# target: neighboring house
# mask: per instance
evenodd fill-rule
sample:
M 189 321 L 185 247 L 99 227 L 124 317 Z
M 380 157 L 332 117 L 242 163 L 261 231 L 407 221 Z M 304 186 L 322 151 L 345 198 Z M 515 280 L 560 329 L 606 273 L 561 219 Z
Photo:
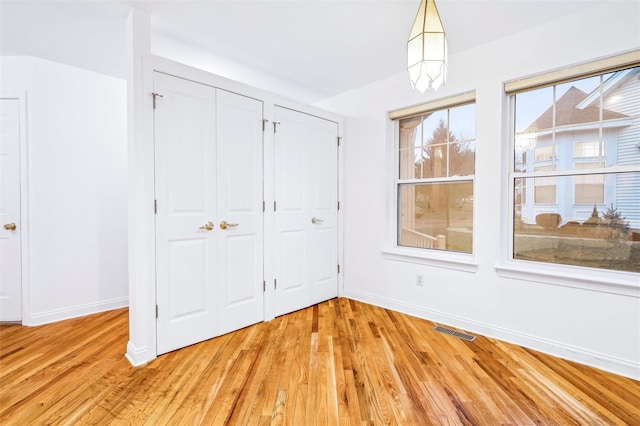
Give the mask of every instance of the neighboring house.
M 584 169 L 599 169 L 640 163 L 640 66 L 612 73 L 590 94 L 572 86 L 551 106 L 523 131 L 518 135 L 526 135 L 535 143 L 516 167 L 529 171 L 562 171 Z M 521 200 L 520 211 L 522 222 L 531 224 L 536 222 L 536 216 L 542 213 L 558 213 L 561 217 L 561 225 L 570 221 L 585 222 L 592 214 L 594 206 L 600 214 L 613 204 L 626 218 L 632 229 L 640 229 L 640 176 L 636 173 L 626 173 L 600 174 L 595 173 L 587 175 L 561 177 L 546 176 L 522 180 L 522 185 L 516 188 L 516 200 Z

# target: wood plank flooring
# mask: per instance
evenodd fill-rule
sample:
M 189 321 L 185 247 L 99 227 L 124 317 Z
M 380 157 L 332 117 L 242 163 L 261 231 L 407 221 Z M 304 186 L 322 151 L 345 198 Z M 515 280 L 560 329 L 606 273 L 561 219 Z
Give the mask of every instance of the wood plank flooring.
M 0 325 L 0 425 L 82 424 L 185 425 L 281 425 L 640 425 L 640 382 L 483 337 L 470 343 L 432 330 L 434 323 L 347 299 L 337 299 L 161 356 L 144 367 L 132 368 L 123 355 L 128 338 L 128 310 L 122 309 L 38 327 Z

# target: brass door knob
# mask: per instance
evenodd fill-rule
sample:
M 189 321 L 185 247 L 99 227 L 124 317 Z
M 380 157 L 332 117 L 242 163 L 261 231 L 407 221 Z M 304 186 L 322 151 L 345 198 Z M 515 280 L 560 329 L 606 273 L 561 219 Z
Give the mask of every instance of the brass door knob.
M 202 226 L 197 229 L 200 229 L 210 231 L 214 229 L 215 227 L 214 223 L 210 221 L 209 222 Z
M 16 230 L 16 224 L 14 223 L 4 224 L 4 229 L 14 231 L 12 230 Z
M 224 230 L 231 227 L 236 227 L 239 225 L 236 223 L 228 223 L 225 221 L 221 221 L 220 226 L 220 228 Z

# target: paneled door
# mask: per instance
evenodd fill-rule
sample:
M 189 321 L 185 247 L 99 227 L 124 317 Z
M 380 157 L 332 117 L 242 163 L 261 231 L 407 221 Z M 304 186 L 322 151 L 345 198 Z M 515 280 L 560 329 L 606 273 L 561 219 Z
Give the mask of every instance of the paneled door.
M 244 96 L 218 89 L 217 97 L 217 212 L 218 228 L 215 233 L 218 243 L 218 280 L 220 284 L 219 300 L 220 304 L 219 335 L 262 321 L 264 317 L 263 294 L 263 110 L 263 102 Z
M 156 96 L 155 122 L 156 178 L 156 253 L 158 315 L 157 324 L 157 354 L 163 353 L 251 325 L 264 320 L 263 285 L 263 107 L 262 101 L 157 72 L 153 83 Z
M 338 240 L 338 168 L 337 123 L 285 108 L 276 107 L 274 113 L 276 123 L 275 146 L 275 198 L 276 202 L 275 221 L 275 260 L 276 276 L 275 315 L 282 315 L 329 299 L 337 296 Z
M 20 101 L 16 99 L 0 99 L 0 321 L 22 321 L 21 252 L 20 194 Z
M 218 334 L 218 271 L 216 209 L 217 175 L 215 109 L 216 93 L 215 88 L 156 72 L 154 76 L 154 91 L 163 97 L 156 96 L 154 115 L 155 149 L 156 220 L 156 282 L 157 316 L 157 355 L 214 337 Z

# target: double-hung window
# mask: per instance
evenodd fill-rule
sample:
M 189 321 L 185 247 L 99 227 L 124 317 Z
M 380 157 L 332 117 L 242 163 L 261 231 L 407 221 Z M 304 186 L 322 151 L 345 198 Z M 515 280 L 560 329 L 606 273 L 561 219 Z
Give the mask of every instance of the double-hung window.
M 403 247 L 467 253 L 472 253 L 475 161 L 475 94 L 465 94 L 454 98 L 391 113 L 390 118 L 396 120 L 397 142 L 397 163 L 395 189 L 397 203 L 396 246 Z
M 521 80 L 505 85 L 510 98 L 513 127 L 510 182 L 513 217 L 513 259 L 595 268 L 617 271 L 640 272 L 640 66 L 636 55 L 627 55 L 549 74 Z

